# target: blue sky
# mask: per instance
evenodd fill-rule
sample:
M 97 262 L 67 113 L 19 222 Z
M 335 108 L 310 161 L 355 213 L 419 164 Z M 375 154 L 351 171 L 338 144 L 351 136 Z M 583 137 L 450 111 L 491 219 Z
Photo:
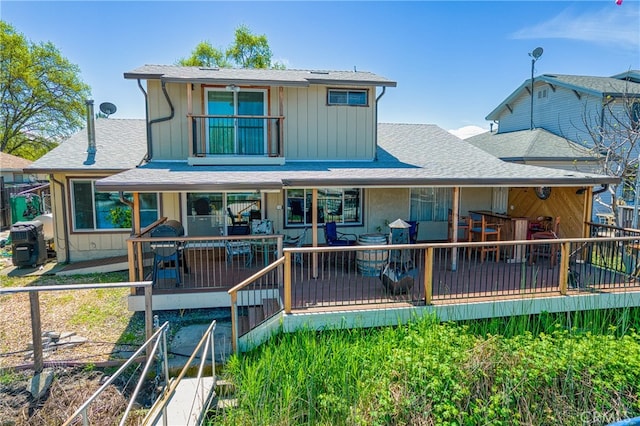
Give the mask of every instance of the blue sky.
M 50 41 L 72 62 L 80 67 L 83 80 L 91 86 L 96 105 L 106 101 L 117 104 L 118 111 L 113 118 L 144 118 L 143 97 L 135 81 L 123 79 L 123 73 L 145 64 L 170 64 L 188 55 L 198 42 L 208 40 L 216 47 L 225 48 L 232 42 L 235 28 L 244 23 L 256 34 L 266 34 L 276 60 L 285 63 L 288 68 L 370 71 L 396 81 L 399 86 L 388 89 L 380 104 L 379 121 L 384 122 L 430 123 L 452 131 L 469 125 L 490 128 L 484 117 L 531 75 L 531 58 L 527 54 L 540 45 L 545 51 L 535 65 L 535 76 L 546 73 L 609 76 L 632 69 L 640 69 L 640 0 L 624 0 L 620 6 L 613 1 L 420 1 L 398 2 L 368 1 L 341 2 L 203 1 L 190 2 L 152 1 L 46 1 L 42 2 L 0 0 L 0 17 L 33 42 Z

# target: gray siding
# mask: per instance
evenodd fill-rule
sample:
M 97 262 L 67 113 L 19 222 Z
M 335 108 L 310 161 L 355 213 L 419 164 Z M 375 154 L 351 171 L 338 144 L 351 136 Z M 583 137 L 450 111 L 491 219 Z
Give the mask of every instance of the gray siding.
M 326 106 L 326 86 L 313 85 L 307 88 L 285 88 L 283 103 L 285 156 L 287 160 L 372 160 L 375 155 L 375 87 L 365 87 L 369 92 L 369 107 Z M 154 160 L 185 160 L 189 157 L 187 107 L 187 83 L 167 83 L 166 88 L 175 110 L 173 119 L 152 125 L 152 147 Z M 152 120 L 170 115 L 170 109 L 162 91 L 160 83 L 156 81 L 148 81 L 149 115 Z M 278 87 L 270 87 L 268 93 L 269 115 L 280 115 Z M 194 114 L 203 114 L 202 86 L 196 83 L 192 93 Z
M 600 98 L 582 93 L 579 98 L 574 91 L 557 86 L 554 92 L 547 83 L 535 86 L 533 112 L 533 123 L 535 128 L 543 128 L 558 135 L 587 146 L 591 145 L 592 141 L 584 126 L 585 117 L 594 122 L 600 113 Z M 523 91 L 521 95 L 509 105 L 513 112 L 506 109 L 501 113 L 499 121 L 500 126 L 499 131 L 503 133 L 521 130 L 530 128 L 531 116 L 531 99 L 527 92 Z M 538 98 L 538 93 L 543 90 L 547 90 L 547 98 Z

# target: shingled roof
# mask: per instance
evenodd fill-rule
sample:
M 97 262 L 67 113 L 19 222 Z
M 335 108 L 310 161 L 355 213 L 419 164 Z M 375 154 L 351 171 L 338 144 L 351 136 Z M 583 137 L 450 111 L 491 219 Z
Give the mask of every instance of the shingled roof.
M 469 143 L 505 161 L 583 161 L 594 162 L 598 160 L 589 149 L 543 129 L 526 130 L 503 133 L 487 132 L 464 139 Z
M 145 65 L 123 74 L 126 79 L 160 80 L 171 82 L 197 82 L 215 84 L 252 84 L 307 87 L 312 84 L 340 85 L 344 86 L 353 85 L 369 85 L 392 87 L 397 86 L 396 82 L 366 71 L 346 71 L 275 69 L 245 69 L 233 68 L 189 67 L 173 65 Z
M 387 187 L 428 186 L 457 186 L 476 187 L 499 186 L 568 186 L 591 185 L 618 182 L 617 178 L 582 172 L 553 169 L 505 162 L 486 152 L 464 141 L 435 125 L 419 124 L 379 124 L 377 161 L 288 162 L 283 166 L 190 166 L 185 162 L 154 162 L 99 180 L 96 185 L 102 191 L 114 191 L 118 190 L 148 192 L 166 191 L 241 190 L 280 189 L 286 187 L 332 186 Z
M 99 172 L 104 171 L 110 172 L 128 170 L 140 164 L 146 155 L 146 125 L 144 119 L 128 119 L 100 118 L 95 120 L 96 146 L 96 152 L 94 156 L 87 153 L 88 143 L 87 129 L 83 129 L 77 132 L 54 149 L 30 165 L 27 170 L 36 173 L 45 173 L 71 171 Z
M 545 82 L 553 86 L 557 86 L 564 87 L 570 90 L 574 90 L 579 93 L 584 93 L 603 98 L 608 96 L 617 97 L 629 96 L 634 97 L 640 97 L 640 84 L 637 78 L 640 71 L 631 71 L 611 77 L 583 76 L 577 75 L 548 74 L 544 74 L 535 78 L 536 83 Z M 531 78 L 524 82 L 491 112 L 486 116 L 485 120 L 498 120 L 500 114 L 512 101 L 520 96 L 523 91 L 528 89 L 531 85 Z
M 0 152 L 0 169 L 3 171 L 15 171 L 22 172 L 22 170 L 28 167 L 32 162 L 32 161 L 3 152 Z

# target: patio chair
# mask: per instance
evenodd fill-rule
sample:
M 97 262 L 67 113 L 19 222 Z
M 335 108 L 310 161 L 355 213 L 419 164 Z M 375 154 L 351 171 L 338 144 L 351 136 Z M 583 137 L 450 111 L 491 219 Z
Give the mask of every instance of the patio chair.
M 418 230 L 419 222 L 415 221 L 408 221 L 406 222 L 410 225 L 409 232 L 409 243 L 411 244 L 415 244 L 417 243 L 418 235 Z
M 286 237 L 283 241 L 283 247 L 294 247 L 298 248 L 302 247 L 306 239 L 307 228 L 305 227 L 302 233 L 295 237 Z M 294 262 L 302 265 L 302 254 L 298 252 L 294 254 Z
M 478 213 L 470 213 L 468 224 L 469 230 L 469 234 L 468 241 L 479 241 L 483 242 L 500 240 L 501 231 L 500 224 L 494 223 L 488 223 L 486 216 Z M 495 261 L 498 262 L 500 257 L 500 249 L 498 245 L 485 245 L 476 248 L 480 253 L 480 261 L 483 263 L 487 252 L 488 253 L 494 252 Z M 471 258 L 472 247 L 470 248 L 468 256 Z
M 329 246 L 348 246 L 355 245 L 358 237 L 354 234 L 350 234 L 338 232 L 336 222 L 327 222 L 324 227 L 325 233 L 326 244 Z
M 246 258 L 245 263 L 246 266 L 250 266 L 253 261 L 253 251 L 250 243 L 248 240 L 242 241 L 233 241 L 225 240 L 225 248 L 227 256 L 227 263 L 231 264 L 233 262 L 233 258 L 237 256 L 242 256 Z
M 559 233 L 560 217 L 553 218 L 549 217 L 545 217 L 543 230 L 530 233 L 530 240 L 550 240 L 559 238 Z M 555 266 L 557 260 L 558 244 L 538 244 L 530 246 L 529 255 L 529 265 L 533 264 L 535 259 L 536 261 L 539 256 L 548 256 L 550 259 L 550 265 L 551 267 Z
M 248 235 L 250 232 L 250 228 L 246 222 L 241 222 L 237 221 L 235 216 L 230 208 L 228 206 L 227 211 L 232 223 L 228 230 L 228 235 Z

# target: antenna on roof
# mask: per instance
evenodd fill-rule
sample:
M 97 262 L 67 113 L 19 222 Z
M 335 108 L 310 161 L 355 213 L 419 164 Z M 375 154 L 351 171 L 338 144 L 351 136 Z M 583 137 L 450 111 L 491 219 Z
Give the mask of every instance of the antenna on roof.
M 108 117 L 113 114 L 117 111 L 117 107 L 112 103 L 108 102 L 104 102 L 99 105 L 99 107 L 100 111 Z
M 356 66 L 354 64 L 354 72 L 357 72 Z

